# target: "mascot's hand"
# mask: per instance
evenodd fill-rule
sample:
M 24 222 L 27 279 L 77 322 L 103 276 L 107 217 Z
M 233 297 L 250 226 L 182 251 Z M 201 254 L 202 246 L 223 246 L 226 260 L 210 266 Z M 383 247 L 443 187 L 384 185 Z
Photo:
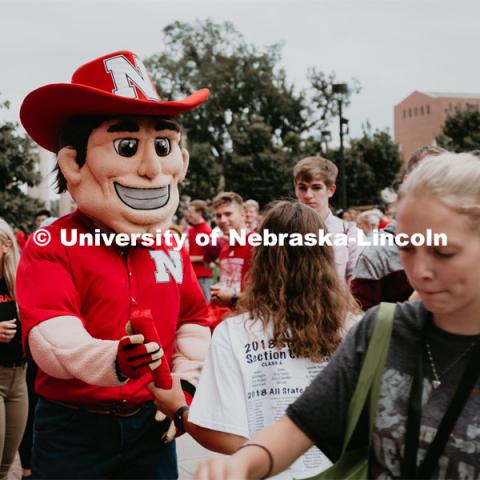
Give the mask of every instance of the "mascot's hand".
M 173 417 L 176 411 L 181 407 L 187 404 L 187 401 L 185 393 L 182 387 L 180 378 L 174 375 L 172 388 L 167 390 L 156 387 L 154 383 L 149 384 L 148 388 L 153 395 L 155 404 L 157 408 L 155 420 L 161 422 L 168 420 Z M 178 436 L 185 432 L 176 429 L 173 421 L 164 437 L 164 441 L 167 442 L 171 441 L 176 436 Z
M 155 420 L 157 422 L 159 422 L 162 430 L 162 434 L 161 439 L 164 443 L 169 443 L 175 438 L 177 434 L 177 430 L 175 426 L 173 421 L 162 412 L 159 410 L 156 411 Z
M 144 343 L 144 335 L 137 334 L 123 337 L 119 342 L 116 361 L 117 371 L 120 375 L 127 378 L 136 379 L 140 377 L 146 373 L 150 373 L 160 366 L 163 352 L 158 343 L 154 342 Z

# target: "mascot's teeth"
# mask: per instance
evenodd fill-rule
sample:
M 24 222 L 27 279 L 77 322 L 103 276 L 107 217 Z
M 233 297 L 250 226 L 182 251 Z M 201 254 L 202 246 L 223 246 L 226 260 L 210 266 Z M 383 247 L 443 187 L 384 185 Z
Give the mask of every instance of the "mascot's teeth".
M 121 201 L 129 207 L 138 210 L 151 210 L 160 208 L 166 205 L 170 198 L 170 185 L 158 188 L 134 188 L 123 186 L 117 183 L 113 183 L 117 194 Z

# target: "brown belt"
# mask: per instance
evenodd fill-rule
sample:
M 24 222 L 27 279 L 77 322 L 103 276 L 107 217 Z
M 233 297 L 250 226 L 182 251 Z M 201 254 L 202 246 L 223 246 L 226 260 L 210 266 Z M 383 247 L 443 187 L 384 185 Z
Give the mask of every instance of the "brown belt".
M 49 402 L 66 408 L 96 414 L 112 415 L 122 417 L 128 417 L 139 413 L 143 406 L 152 402 L 148 402 L 140 404 L 130 404 L 125 401 L 112 402 L 96 404 L 83 404 L 69 403 L 52 400 L 48 400 Z

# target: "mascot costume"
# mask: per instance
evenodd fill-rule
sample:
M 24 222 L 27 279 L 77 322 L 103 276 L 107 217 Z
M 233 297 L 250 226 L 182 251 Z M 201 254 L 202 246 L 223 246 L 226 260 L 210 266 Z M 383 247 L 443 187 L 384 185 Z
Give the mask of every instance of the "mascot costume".
M 17 277 L 17 287 L 25 349 L 40 367 L 35 389 L 40 397 L 36 412 L 32 470 L 35 478 L 172 478 L 178 477 L 174 442 L 168 442 L 176 433 L 169 419 L 156 414 L 151 394 L 146 387 L 153 380 L 158 387 L 171 388 L 170 369 L 178 376 L 187 395 L 193 395 L 210 339 L 206 305 L 186 252 L 163 239 L 171 221 L 179 201 L 178 184 L 185 178 L 189 157 L 181 142 L 182 131 L 177 116 L 202 104 L 208 98 L 208 90 L 202 89 L 179 101 L 161 101 L 144 66 L 137 56 L 127 51 L 120 51 L 95 59 L 76 70 L 70 83 L 50 84 L 32 92 L 24 99 L 20 114 L 22 124 L 35 142 L 57 155 L 57 182 L 59 192 L 68 190 L 76 203 L 77 210 L 36 233 L 29 241 L 23 253 Z M 108 241 L 113 235 L 115 239 L 123 235 L 123 243 Z M 92 237 L 96 242 L 81 242 Z

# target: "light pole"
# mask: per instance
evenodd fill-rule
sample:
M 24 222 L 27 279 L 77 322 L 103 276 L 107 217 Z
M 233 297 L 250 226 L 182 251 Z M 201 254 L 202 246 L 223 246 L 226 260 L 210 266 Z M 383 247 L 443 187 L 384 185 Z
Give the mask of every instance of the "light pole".
M 340 147 L 340 167 L 339 171 L 340 197 L 340 206 L 344 211 L 347 207 L 347 194 L 344 149 L 343 139 L 344 131 L 344 125 L 348 124 L 348 120 L 344 118 L 342 109 L 343 105 L 343 95 L 348 94 L 348 86 L 344 83 L 338 83 L 336 84 L 332 84 L 332 93 L 337 94 L 336 98 L 338 105 L 339 125 Z
M 324 147 L 325 150 L 325 154 L 328 158 L 328 145 L 331 140 L 331 132 L 328 130 L 322 130 L 321 132 L 320 143 L 322 152 Z

